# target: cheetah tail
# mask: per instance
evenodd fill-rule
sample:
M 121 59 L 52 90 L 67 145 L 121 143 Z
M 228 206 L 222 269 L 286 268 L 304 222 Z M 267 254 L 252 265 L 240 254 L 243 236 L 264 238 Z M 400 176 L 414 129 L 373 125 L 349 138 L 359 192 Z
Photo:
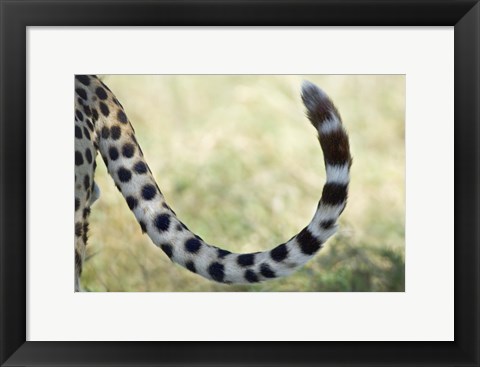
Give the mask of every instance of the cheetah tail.
M 327 177 L 317 209 L 310 223 L 296 235 L 286 242 L 268 251 L 256 253 L 236 254 L 208 244 L 185 226 L 167 204 L 146 162 L 133 130 L 123 108 L 114 95 L 100 80 L 96 79 L 96 85 L 106 89 L 107 97 L 101 91 L 96 108 L 101 112 L 98 122 L 99 149 L 109 172 L 143 230 L 147 233 L 155 245 L 162 249 L 170 259 L 193 272 L 209 279 L 225 283 L 253 283 L 287 275 L 304 264 L 320 250 L 327 239 L 335 233 L 337 226 L 336 221 L 346 206 L 351 161 L 348 136 L 343 127 L 339 113 L 327 95 L 311 82 L 304 82 L 302 89 L 302 98 L 307 110 L 307 116 L 317 130 L 325 161 Z

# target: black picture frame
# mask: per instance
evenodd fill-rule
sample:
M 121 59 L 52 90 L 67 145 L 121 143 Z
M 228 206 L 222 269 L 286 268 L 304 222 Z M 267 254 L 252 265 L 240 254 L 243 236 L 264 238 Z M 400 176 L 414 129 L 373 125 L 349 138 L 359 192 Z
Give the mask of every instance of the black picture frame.
M 477 0 L 386 1 L 368 0 L 307 1 L 303 0 L 261 1 L 214 1 L 210 0 L 162 1 L 148 0 L 96 1 L 0 0 L 1 41 L 0 158 L 0 207 L 1 263 L 0 268 L 1 320 L 0 365 L 5 366 L 34 366 L 63 365 L 67 366 L 120 365 L 124 366 L 163 365 L 281 366 L 346 365 L 387 366 L 480 366 L 479 311 L 479 199 L 480 5 Z M 26 55 L 26 26 L 145 26 L 149 25 L 252 26 L 455 26 L 455 64 L 455 315 L 454 342 L 34 342 L 26 341 L 26 185 Z M 88 314 L 75 316 L 88 318 Z

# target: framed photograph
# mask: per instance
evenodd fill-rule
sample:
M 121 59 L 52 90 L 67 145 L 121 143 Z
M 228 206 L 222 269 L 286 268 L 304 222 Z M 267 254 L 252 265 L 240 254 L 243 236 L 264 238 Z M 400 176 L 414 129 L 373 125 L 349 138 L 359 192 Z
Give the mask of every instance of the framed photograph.
M 76 289 L 94 292 L 405 292 L 405 75 L 131 75 L 76 75 L 75 170 L 75 193 Z M 332 98 L 340 110 L 318 115 L 317 107 L 333 108 Z M 95 136 L 99 136 L 97 170 L 94 169 Z M 360 111 L 372 100 L 377 102 L 368 115 Z M 325 177 L 320 176 L 324 170 L 320 154 L 323 149 L 327 164 Z M 165 183 L 160 172 L 171 172 L 172 178 Z M 352 141 L 369 141 L 368 145 L 349 144 L 349 134 Z M 356 184 L 348 188 L 349 175 L 356 176 Z M 356 164 L 352 167 L 350 150 L 354 151 Z M 347 187 L 351 202 L 346 210 Z
M 1 327 L 0 362 L 1 366 L 36 365 L 326 365 L 479 365 L 479 310 L 478 175 L 480 6 L 477 1 L 293 2 L 41 1 L 2 1 L 1 136 Z

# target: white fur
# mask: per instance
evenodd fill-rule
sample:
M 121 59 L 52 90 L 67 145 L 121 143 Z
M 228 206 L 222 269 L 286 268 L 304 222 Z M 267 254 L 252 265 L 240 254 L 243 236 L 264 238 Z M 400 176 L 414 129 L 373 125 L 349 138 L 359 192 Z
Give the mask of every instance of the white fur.
M 341 125 L 339 120 L 336 116 L 332 115 L 331 118 L 328 119 L 321 123 L 319 130 L 320 134 L 325 135 L 327 135 L 339 129 Z
M 342 165 L 333 165 L 327 164 L 326 169 L 327 178 L 327 182 L 330 183 L 348 184 L 349 182 L 349 163 Z
M 315 225 L 319 225 L 321 221 L 335 220 L 338 218 L 341 212 L 345 206 L 345 204 L 332 206 L 321 203 L 320 205 L 320 209 L 316 212 L 313 221 L 312 219 L 312 224 Z

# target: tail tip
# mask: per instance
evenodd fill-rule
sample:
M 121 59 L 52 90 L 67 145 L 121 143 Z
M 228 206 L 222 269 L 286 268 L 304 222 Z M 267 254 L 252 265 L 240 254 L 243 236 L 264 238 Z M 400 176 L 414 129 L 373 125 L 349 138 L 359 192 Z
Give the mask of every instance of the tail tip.
M 315 84 L 306 80 L 302 82 L 302 89 L 301 96 L 304 104 L 307 110 L 307 114 L 312 123 L 317 127 L 330 117 L 330 113 L 335 113 L 336 111 L 334 106 L 327 94 Z
M 302 83 L 301 91 L 302 99 L 307 109 L 312 110 L 316 109 L 320 105 L 325 102 L 329 100 L 329 99 L 325 92 L 321 89 L 315 84 L 305 79 Z
M 313 92 L 319 93 L 323 93 L 323 92 L 317 85 L 312 82 L 308 80 L 303 80 L 302 83 L 302 93 L 306 94 L 310 94 Z

